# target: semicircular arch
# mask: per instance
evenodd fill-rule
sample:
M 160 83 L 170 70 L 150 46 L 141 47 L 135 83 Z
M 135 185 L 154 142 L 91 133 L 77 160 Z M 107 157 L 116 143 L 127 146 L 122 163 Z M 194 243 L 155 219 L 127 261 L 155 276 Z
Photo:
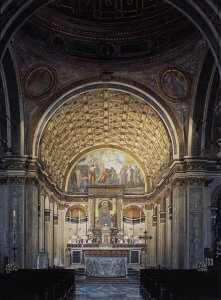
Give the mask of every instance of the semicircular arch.
M 169 108 L 153 96 L 150 91 L 148 93 L 138 87 L 119 82 L 90 82 L 90 83 L 79 86 L 67 92 L 61 96 L 53 103 L 48 107 L 39 119 L 35 128 L 34 138 L 32 141 L 32 155 L 41 158 L 42 138 L 46 131 L 50 132 L 54 127 L 50 127 L 50 121 L 59 118 L 54 122 L 58 124 L 61 120 L 58 113 L 66 106 L 67 109 L 71 101 L 75 101 L 75 106 L 79 105 L 78 97 L 81 97 L 81 104 L 84 103 L 84 110 L 89 104 L 87 97 L 93 97 L 93 93 L 97 94 L 102 93 L 100 104 L 102 104 L 103 117 L 103 133 L 105 133 L 105 123 L 108 117 L 105 117 L 105 111 L 110 113 L 104 104 L 111 98 L 117 97 L 121 98 L 124 97 L 124 103 L 120 99 L 116 99 L 126 105 L 132 98 L 134 105 L 134 109 L 132 106 L 128 108 L 135 117 L 125 116 L 129 119 L 126 124 L 131 131 L 130 140 L 131 149 L 130 153 L 136 153 L 133 157 L 139 157 L 139 153 L 135 151 L 134 145 L 138 144 L 138 140 L 131 138 L 133 133 L 134 136 L 140 132 L 139 124 L 143 123 L 142 114 L 139 106 L 145 107 L 146 112 L 148 108 L 149 115 L 144 118 L 152 121 L 146 123 L 146 131 L 141 132 L 144 136 L 144 140 L 139 140 L 139 144 L 141 149 L 145 140 L 150 141 L 150 145 L 154 143 L 158 144 L 158 152 L 156 154 L 160 160 L 165 155 L 167 155 L 167 167 L 170 159 L 178 159 L 182 157 L 183 133 L 181 125 Z M 125 149 L 125 140 L 120 145 L 118 139 L 113 143 L 114 137 L 111 141 L 106 135 L 105 142 L 94 143 L 86 145 L 82 148 L 77 148 L 74 154 L 65 158 L 65 151 L 64 156 L 66 165 L 61 167 L 66 168 L 62 175 L 62 182 L 58 183 L 64 190 L 64 174 L 68 175 L 68 170 L 75 157 L 81 152 L 92 146 L 99 147 L 105 144 Z M 164 152 L 165 148 L 159 144 L 166 138 L 168 146 L 170 141 L 171 151 Z M 157 137 L 157 131 L 149 131 L 149 127 L 154 125 L 157 129 L 157 126 L 161 126 L 161 135 Z M 64 132 L 63 142 L 67 141 L 66 137 L 68 132 L 65 133 L 66 127 L 60 133 Z M 147 154 L 148 145 L 146 149 L 142 149 L 143 153 L 143 159 Z M 87 116 L 88 111 L 84 111 L 84 122 L 87 122 Z M 135 120 L 138 116 L 135 112 L 140 110 L 140 120 Z M 118 115 L 122 105 L 116 113 L 116 119 L 123 116 Z M 87 139 L 90 139 L 89 128 L 87 128 Z M 66 118 L 72 119 L 70 115 L 68 117 L 68 111 L 66 108 Z M 112 93 L 112 96 L 108 98 L 108 93 Z M 109 100 L 114 108 L 113 100 Z M 71 141 L 76 144 L 76 139 Z M 80 117 L 78 125 L 82 121 Z M 147 177 L 148 171 L 144 171 Z M 126 126 L 121 123 L 122 128 Z M 69 129 L 74 129 L 71 125 Z M 157 160 L 155 164 L 160 164 Z M 80 125 L 78 130 L 82 129 Z M 119 123 L 115 125 L 119 126 Z M 158 165 L 158 171 L 160 166 Z

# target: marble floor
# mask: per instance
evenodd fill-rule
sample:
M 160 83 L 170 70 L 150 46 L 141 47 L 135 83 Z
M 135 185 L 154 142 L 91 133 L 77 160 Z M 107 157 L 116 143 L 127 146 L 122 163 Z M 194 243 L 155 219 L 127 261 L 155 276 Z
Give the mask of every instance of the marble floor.
M 143 300 L 144 298 L 140 295 L 139 286 L 139 281 L 136 279 L 127 278 L 123 279 L 103 280 L 102 279 L 94 280 L 89 280 L 83 277 L 76 280 L 76 288 L 75 293 L 72 300 L 106 300 L 104 299 L 113 300 Z

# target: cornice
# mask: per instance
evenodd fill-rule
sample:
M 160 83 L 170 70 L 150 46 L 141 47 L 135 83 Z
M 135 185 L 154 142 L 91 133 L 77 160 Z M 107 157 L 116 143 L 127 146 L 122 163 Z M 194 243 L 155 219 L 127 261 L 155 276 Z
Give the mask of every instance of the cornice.
M 199 186 L 208 187 L 213 181 L 215 176 L 221 176 L 221 170 L 216 168 L 216 161 L 196 158 L 187 158 L 181 161 L 174 161 L 171 165 L 166 174 L 162 175 L 162 180 L 154 189 L 151 193 L 144 195 L 134 196 L 125 195 L 125 203 L 139 202 L 142 201 L 146 203 L 153 202 L 157 199 L 164 197 L 164 194 L 175 188 L 191 186 Z M 24 157 L 4 157 L 0 166 L 0 185 L 34 185 L 40 188 L 40 193 L 47 193 L 57 199 L 59 203 L 76 202 L 88 202 L 88 196 L 78 195 L 69 195 L 60 190 L 50 178 L 46 171 L 42 168 L 41 164 L 35 159 Z M 19 170 L 25 171 L 24 175 L 21 176 L 17 175 Z M 15 175 L 7 175 L 8 170 L 13 170 Z

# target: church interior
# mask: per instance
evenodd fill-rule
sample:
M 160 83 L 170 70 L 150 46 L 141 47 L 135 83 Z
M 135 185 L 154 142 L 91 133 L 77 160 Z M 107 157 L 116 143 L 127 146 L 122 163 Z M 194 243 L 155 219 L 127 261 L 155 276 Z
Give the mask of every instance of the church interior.
M 127 277 L 129 270 L 196 270 L 200 268 L 214 270 L 221 269 L 221 5 L 220 0 L 173 1 L 163 0 L 4 0 L 1 9 L 1 38 L 0 51 L 1 61 L 0 92 L 0 273 L 15 265 L 20 270 L 60 269 L 72 272 L 82 270 L 87 277 Z

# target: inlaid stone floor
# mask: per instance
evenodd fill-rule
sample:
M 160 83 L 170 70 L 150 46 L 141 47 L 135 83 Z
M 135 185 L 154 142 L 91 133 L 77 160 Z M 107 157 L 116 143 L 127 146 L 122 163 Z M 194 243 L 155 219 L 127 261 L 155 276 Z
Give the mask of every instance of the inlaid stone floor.
M 101 300 L 105 299 L 112 300 L 143 300 L 143 298 L 140 294 L 139 287 L 139 281 L 134 278 L 115 278 L 111 279 L 93 278 L 86 278 L 83 276 L 76 278 L 76 288 L 73 300 Z

